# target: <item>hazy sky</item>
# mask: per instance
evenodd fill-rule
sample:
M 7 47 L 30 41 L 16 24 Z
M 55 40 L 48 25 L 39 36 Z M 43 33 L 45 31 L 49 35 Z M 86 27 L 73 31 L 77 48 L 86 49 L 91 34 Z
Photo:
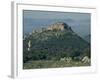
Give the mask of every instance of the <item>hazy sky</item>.
M 90 34 L 90 28 L 91 24 L 90 26 L 91 20 L 91 15 L 88 13 L 77 13 L 73 12 L 75 13 L 71 12 L 61 12 L 47 11 L 36 11 L 32 10 L 34 11 L 28 10 L 24 10 L 23 13 L 23 21 L 24 33 L 28 33 L 32 32 L 33 29 L 36 29 L 42 26 L 47 27 L 49 26 L 47 25 L 57 22 L 64 22 L 71 26 L 74 31 L 80 35 L 82 35 L 82 36 Z

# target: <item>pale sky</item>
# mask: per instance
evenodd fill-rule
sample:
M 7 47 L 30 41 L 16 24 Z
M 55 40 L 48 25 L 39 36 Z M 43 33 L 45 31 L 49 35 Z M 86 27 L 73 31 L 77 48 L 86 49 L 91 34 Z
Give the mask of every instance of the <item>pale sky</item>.
M 59 12 L 45 11 L 34 11 L 28 10 L 24 10 L 24 18 L 28 18 L 39 19 L 64 19 L 69 18 L 77 20 L 78 18 L 78 20 L 81 19 L 85 19 L 89 20 L 90 18 L 89 14 L 87 13 L 80 13 L 66 12 L 68 13 L 64 12 Z

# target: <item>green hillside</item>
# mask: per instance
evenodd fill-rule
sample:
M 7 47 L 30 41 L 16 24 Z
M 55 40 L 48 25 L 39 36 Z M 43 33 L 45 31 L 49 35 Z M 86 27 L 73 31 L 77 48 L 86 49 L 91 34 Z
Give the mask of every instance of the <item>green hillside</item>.
M 43 30 L 39 32 L 35 32 L 28 36 L 23 40 L 23 62 L 26 63 L 29 61 L 45 60 L 52 60 L 56 61 L 59 60 L 64 57 L 71 57 L 74 61 L 75 57 L 79 57 L 82 58 L 80 57 L 86 56 L 90 57 L 90 44 L 83 39 L 74 32 L 71 28 L 71 27 L 65 25 L 67 24 L 64 24 L 64 28 L 66 29 L 62 30 L 57 29 L 49 30 Z M 30 40 L 30 50 L 28 50 L 28 43 Z

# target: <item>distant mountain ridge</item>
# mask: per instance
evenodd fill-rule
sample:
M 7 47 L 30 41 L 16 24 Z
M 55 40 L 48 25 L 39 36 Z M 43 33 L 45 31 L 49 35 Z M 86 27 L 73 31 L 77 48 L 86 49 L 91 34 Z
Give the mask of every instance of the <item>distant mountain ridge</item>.
M 46 28 L 51 24 L 59 22 L 63 22 L 68 24 L 69 25 L 70 25 L 74 32 L 81 36 L 81 37 L 85 37 L 84 36 L 89 34 L 90 32 L 90 25 L 86 22 L 80 20 L 79 22 L 70 18 L 62 19 L 63 18 L 59 19 L 41 19 L 27 18 L 29 19 L 25 18 L 24 19 L 24 24 L 23 22 L 24 29 L 23 27 L 24 34 L 28 34 L 32 32 L 33 28 L 35 30 L 37 30 L 43 27 L 44 28 Z

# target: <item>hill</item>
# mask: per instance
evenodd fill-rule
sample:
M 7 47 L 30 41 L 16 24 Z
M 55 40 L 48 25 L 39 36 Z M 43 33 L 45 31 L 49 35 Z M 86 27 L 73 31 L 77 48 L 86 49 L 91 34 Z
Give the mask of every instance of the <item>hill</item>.
M 59 60 L 64 57 L 71 57 L 73 60 L 76 56 L 77 57 L 89 56 L 90 58 L 90 44 L 83 39 L 74 32 L 68 24 L 61 22 L 57 22 L 59 23 L 55 23 L 48 26 L 48 28 L 42 28 L 41 30 L 37 31 L 33 31 L 33 33 L 32 33 L 23 40 L 23 60 L 25 64 L 27 61 L 36 60 Z

